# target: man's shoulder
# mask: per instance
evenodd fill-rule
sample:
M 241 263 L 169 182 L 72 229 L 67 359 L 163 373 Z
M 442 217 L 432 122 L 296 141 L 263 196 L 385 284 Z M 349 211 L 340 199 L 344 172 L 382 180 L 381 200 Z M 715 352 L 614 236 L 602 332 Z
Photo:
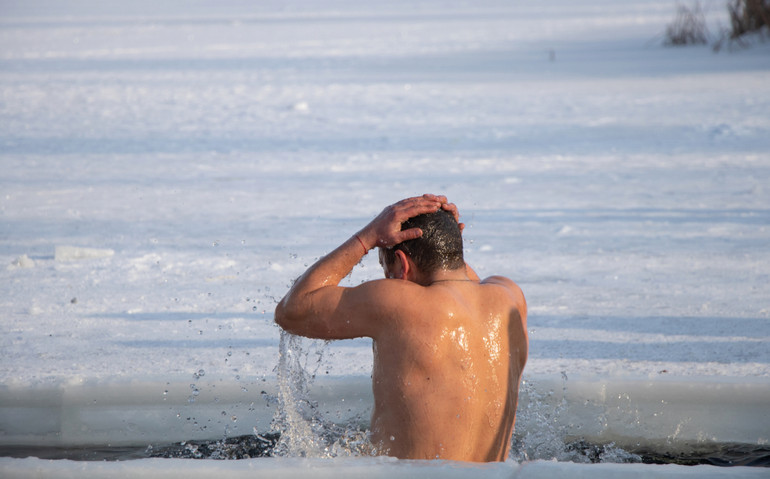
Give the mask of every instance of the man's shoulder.
M 520 287 L 512 280 L 506 277 L 494 275 L 486 278 L 481 281 L 481 284 L 494 284 L 502 286 L 512 290 L 521 291 Z
M 508 295 L 510 295 L 520 307 L 526 307 L 524 295 L 520 287 L 512 280 L 503 276 L 491 276 L 485 279 L 480 283 L 483 285 L 494 285 L 502 287 Z
M 379 302 L 390 303 L 394 302 L 402 304 L 404 302 L 395 300 L 411 297 L 421 294 L 424 288 L 413 282 L 394 279 L 377 279 L 364 282 L 352 289 L 364 299 L 375 303 Z
M 384 333 L 392 333 L 395 329 L 404 333 L 425 322 L 421 319 L 428 319 L 436 304 L 436 298 L 432 297 L 425 287 L 409 281 L 394 279 L 379 279 L 365 282 L 349 290 L 356 296 L 355 302 L 359 305 L 362 314 L 372 320 L 376 330 L 370 336 L 376 339 Z

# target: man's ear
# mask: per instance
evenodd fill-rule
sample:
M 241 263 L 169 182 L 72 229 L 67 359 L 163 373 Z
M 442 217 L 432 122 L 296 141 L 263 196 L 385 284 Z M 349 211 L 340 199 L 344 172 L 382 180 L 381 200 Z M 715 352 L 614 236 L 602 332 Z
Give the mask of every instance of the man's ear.
M 394 273 L 396 279 L 407 279 L 408 275 L 410 271 L 411 267 L 410 261 L 402 250 L 395 250 L 396 261 L 396 270 Z

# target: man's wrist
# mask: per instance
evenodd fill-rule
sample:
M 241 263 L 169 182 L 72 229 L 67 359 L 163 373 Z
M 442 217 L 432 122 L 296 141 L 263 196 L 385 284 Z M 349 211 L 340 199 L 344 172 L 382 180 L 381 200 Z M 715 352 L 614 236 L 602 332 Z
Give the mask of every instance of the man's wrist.
M 370 232 L 364 229 L 355 234 L 354 236 L 356 240 L 365 251 L 365 254 L 377 246 L 377 237 Z
M 364 251 L 364 255 L 368 254 L 369 250 L 369 248 L 367 248 L 365 244 L 358 234 L 354 235 L 354 236 L 360 244 Z

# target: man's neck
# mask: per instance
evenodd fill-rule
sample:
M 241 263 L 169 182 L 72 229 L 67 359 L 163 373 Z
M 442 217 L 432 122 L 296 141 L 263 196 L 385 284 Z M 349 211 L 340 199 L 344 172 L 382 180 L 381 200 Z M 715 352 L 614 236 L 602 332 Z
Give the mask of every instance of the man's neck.
M 428 286 L 433 284 L 445 282 L 457 282 L 472 281 L 467 275 L 465 268 L 460 268 L 453 270 L 439 270 L 427 276 L 421 281 L 418 283 L 424 286 Z

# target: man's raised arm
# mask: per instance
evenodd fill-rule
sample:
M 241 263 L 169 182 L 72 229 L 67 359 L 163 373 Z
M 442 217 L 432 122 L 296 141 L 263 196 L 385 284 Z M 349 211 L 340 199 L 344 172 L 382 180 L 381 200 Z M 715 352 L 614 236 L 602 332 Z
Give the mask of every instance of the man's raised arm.
M 367 300 L 376 296 L 376 285 L 372 282 L 353 288 L 343 288 L 338 285 L 368 251 L 376 247 L 388 247 L 422 236 L 422 231 L 417 228 L 401 231 L 402 223 L 412 217 L 436 211 L 442 207 L 451 208 L 444 196 L 424 195 L 420 197 L 408 198 L 386 208 L 364 228 L 333 251 L 320 259 L 299 278 L 275 309 L 275 322 L 290 333 L 324 339 L 338 339 L 364 336 L 368 335 L 366 320 L 369 309 L 372 305 L 367 305 Z

